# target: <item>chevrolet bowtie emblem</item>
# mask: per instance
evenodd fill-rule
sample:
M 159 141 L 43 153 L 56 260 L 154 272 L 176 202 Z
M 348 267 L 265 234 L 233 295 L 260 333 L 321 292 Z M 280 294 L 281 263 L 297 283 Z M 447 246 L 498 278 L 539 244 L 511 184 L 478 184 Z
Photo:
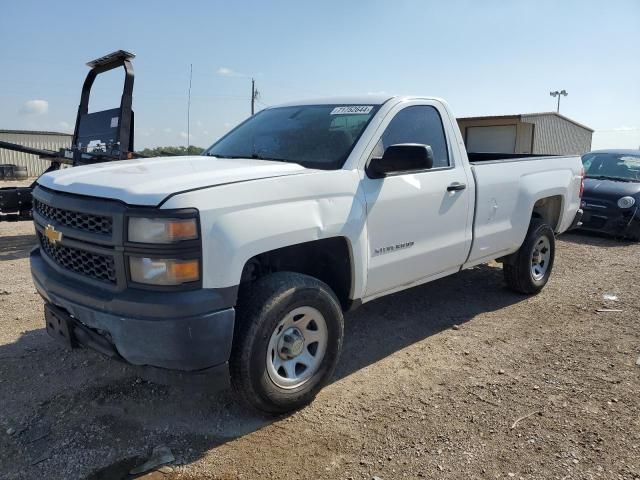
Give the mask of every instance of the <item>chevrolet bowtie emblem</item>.
M 61 232 L 57 231 L 52 225 L 47 225 L 44 231 L 46 237 L 51 243 L 55 245 L 56 243 L 61 241 L 63 236 Z

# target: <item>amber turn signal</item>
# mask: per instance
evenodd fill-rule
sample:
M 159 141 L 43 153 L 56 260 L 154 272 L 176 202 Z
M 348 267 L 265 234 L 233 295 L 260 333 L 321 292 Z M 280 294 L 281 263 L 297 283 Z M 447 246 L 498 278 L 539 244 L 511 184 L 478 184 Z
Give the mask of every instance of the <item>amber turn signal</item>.
M 138 257 L 133 256 L 129 257 L 130 275 L 132 281 L 138 283 L 153 285 L 178 285 L 198 281 L 200 277 L 199 259 L 166 259 L 160 258 Z
M 158 218 L 130 217 L 128 227 L 128 240 L 132 242 L 155 244 L 169 244 L 187 240 L 193 240 L 199 238 L 197 220 L 194 218 Z
M 168 276 L 176 281 L 176 283 L 183 283 L 197 281 L 199 278 L 199 262 L 196 260 L 189 260 L 187 261 L 175 261 L 168 264 Z
M 188 220 L 184 220 L 172 221 L 166 224 L 167 234 L 169 238 L 176 239 L 194 239 L 198 237 L 197 226 L 195 220 L 190 219 Z

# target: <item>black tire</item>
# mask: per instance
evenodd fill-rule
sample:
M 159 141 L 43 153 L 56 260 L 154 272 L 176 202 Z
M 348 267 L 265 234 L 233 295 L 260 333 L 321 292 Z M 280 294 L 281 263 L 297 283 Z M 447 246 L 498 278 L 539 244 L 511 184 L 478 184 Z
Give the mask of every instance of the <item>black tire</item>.
M 551 227 L 542 220 L 538 218 L 533 218 L 531 222 L 525 239 L 519 250 L 504 262 L 503 266 L 504 276 L 507 286 L 514 291 L 525 294 L 536 294 L 542 290 L 548 281 L 552 271 L 555 253 L 555 240 L 554 233 Z M 535 278 L 532 263 L 534 248 L 544 236 L 548 240 L 550 257 L 547 262 L 544 274 L 541 278 Z
M 27 178 L 27 168 L 24 166 L 14 166 L 13 171 L 13 178 L 17 180 L 23 180 Z
M 640 242 L 640 233 L 634 233 L 630 234 L 627 234 L 625 239 L 632 242 Z M 640 230 L 640 227 L 636 225 L 636 230 L 637 232 L 639 228 Z
M 241 291 L 238 302 L 236 328 L 230 362 L 230 368 L 232 385 L 241 398 L 253 408 L 265 414 L 280 414 L 300 408 L 310 403 L 330 379 L 337 364 L 342 346 L 344 331 L 343 316 L 339 301 L 328 286 L 315 278 L 301 274 L 289 272 L 278 272 L 261 278 Z M 298 307 L 313 307 L 321 313 L 325 321 L 328 335 L 325 352 L 317 371 L 301 385 L 294 388 L 283 388 L 274 383 L 267 368 L 267 353 L 272 334 L 286 315 Z

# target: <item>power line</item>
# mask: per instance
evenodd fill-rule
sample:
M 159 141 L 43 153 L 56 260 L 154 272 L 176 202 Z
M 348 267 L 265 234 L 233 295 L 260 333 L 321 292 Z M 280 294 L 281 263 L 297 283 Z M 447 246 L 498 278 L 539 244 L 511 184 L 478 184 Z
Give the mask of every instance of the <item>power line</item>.
M 630 127 L 628 128 L 620 128 L 600 129 L 595 129 L 595 132 L 608 132 L 627 133 L 633 133 L 639 131 L 640 131 L 640 127 Z

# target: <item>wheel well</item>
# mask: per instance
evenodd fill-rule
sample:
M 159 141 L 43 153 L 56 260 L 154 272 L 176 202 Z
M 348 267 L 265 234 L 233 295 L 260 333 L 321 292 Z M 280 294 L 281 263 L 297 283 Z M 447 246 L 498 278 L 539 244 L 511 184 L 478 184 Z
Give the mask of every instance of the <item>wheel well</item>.
M 343 309 L 351 308 L 351 301 L 350 296 L 352 284 L 352 272 L 350 251 L 348 241 L 343 237 L 333 237 L 289 246 L 262 253 L 253 257 L 247 261 L 243 269 L 241 279 L 241 287 L 261 277 L 274 272 L 285 271 L 307 274 L 320 280 L 329 285 L 340 301 Z
M 536 202 L 533 208 L 532 217 L 542 218 L 555 232 L 557 229 L 563 200 L 561 195 L 557 195 L 540 199 Z

